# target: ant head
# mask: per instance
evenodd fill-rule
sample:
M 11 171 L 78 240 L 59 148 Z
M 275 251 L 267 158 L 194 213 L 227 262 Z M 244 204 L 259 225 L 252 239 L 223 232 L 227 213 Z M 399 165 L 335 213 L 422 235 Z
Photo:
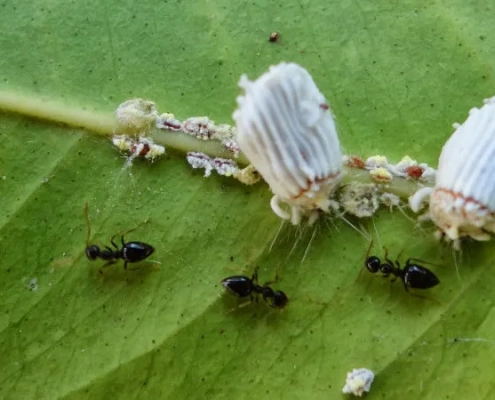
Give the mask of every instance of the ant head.
M 394 272 L 395 270 L 394 266 L 388 263 L 385 263 L 380 265 L 380 271 L 385 274 L 390 274 Z
M 93 260 L 97 259 L 100 253 L 100 248 L 96 245 L 91 245 L 85 248 L 87 249 L 85 250 L 87 258 L 91 260 Z
M 281 291 L 275 291 L 271 300 L 271 307 L 279 309 L 281 309 L 285 308 L 289 301 L 285 293 Z
M 373 256 L 366 258 L 365 265 L 366 267 L 370 272 L 374 273 L 378 272 L 379 269 L 380 271 L 381 261 L 378 257 L 374 256 Z

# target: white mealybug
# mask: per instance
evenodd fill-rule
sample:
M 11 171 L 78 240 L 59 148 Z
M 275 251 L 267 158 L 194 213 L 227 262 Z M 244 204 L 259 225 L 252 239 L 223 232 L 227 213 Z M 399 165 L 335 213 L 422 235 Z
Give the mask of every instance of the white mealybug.
M 121 150 L 121 151 L 129 153 L 125 166 L 126 169 L 131 166 L 134 159 L 138 157 L 142 157 L 153 162 L 158 157 L 165 153 L 165 147 L 155 144 L 151 138 L 140 136 L 138 140 L 125 135 L 114 135 L 112 139 L 113 144 Z
M 364 368 L 360 368 L 358 369 L 354 369 L 350 372 L 347 373 L 346 382 L 342 390 L 343 394 L 352 394 L 361 397 L 364 392 L 369 392 L 375 376 L 371 370 Z
M 329 199 L 342 178 L 342 159 L 339 142 L 334 122 L 325 98 L 318 89 L 309 73 L 299 65 L 292 63 L 283 63 L 270 67 L 268 72 L 252 82 L 243 74 L 238 85 L 245 90 L 245 95 L 237 98 L 238 108 L 233 115 L 237 129 L 237 138 L 241 150 L 269 185 L 274 195 L 271 202 L 272 209 L 279 217 L 290 220 L 295 225 L 300 223 L 303 216 L 308 216 L 311 224 L 318 217 L 318 210 L 328 211 L 336 203 Z M 291 210 L 290 214 L 281 207 L 280 202 L 289 204 Z
M 155 106 L 155 103 L 139 98 L 135 98 L 124 102 L 119 105 L 116 111 L 116 117 L 119 124 L 124 130 L 136 133 L 144 132 L 149 130 L 155 122 L 158 117 L 158 113 Z
M 485 105 L 479 109 L 475 108 L 470 110 L 468 118 L 462 125 L 454 124 L 455 131 L 443 147 L 439 160 L 439 164 L 434 188 L 422 188 L 409 199 L 411 209 L 417 212 L 421 207 L 422 201 L 430 195 L 429 216 L 443 234 L 457 243 L 461 237 L 468 236 L 476 240 L 489 240 L 489 233 L 495 233 L 495 97 L 485 100 Z

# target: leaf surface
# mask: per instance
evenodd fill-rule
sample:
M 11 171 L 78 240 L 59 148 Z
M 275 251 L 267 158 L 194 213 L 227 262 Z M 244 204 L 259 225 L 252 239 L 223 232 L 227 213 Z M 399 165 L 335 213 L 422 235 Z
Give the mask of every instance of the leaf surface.
M 4 113 L 0 115 L 0 232 L 2 248 L 0 263 L 0 345 L 2 350 L 1 399 L 150 398 L 197 399 L 250 398 L 319 399 L 338 398 L 348 370 L 367 366 L 378 374 L 368 398 L 412 399 L 491 398 L 495 353 L 492 264 L 495 260 L 492 243 L 468 244 L 457 257 L 433 239 L 431 225 L 421 230 L 399 212 L 382 211 L 372 220 L 360 222 L 376 239 L 375 254 L 383 257 L 382 245 L 403 262 L 410 256 L 431 261 L 442 283 L 422 298 L 406 293 L 400 285 L 362 271 L 368 241 L 344 222 L 322 219 L 314 228 L 283 226 L 269 208 L 270 192 L 265 184 L 248 187 L 223 177 L 202 178 L 202 172 L 190 169 L 181 154 L 172 151 L 155 165 L 136 161 L 130 170 L 123 170 L 124 159 L 112 148 L 110 142 L 80 130 Z M 365 157 L 379 153 L 396 162 L 406 155 L 435 166 L 442 145 L 452 132 L 451 123 L 464 121 L 470 108 L 481 105 L 482 99 L 493 95 L 495 38 L 491 33 L 495 20 L 492 6 L 474 2 L 338 2 L 334 1 L 232 2 L 221 0 L 63 3 L 47 0 L 43 2 L 4 2 L 0 16 L 0 89 L 57 100 L 67 104 L 108 112 L 130 97 L 153 99 L 161 111 L 173 112 L 181 118 L 206 114 L 217 122 L 231 123 L 239 76 L 246 72 L 251 80 L 279 61 L 294 61 L 308 69 L 333 108 L 345 152 Z M 124 271 L 120 263 L 97 274 L 102 262 L 90 262 L 84 255 L 86 228 L 82 206 L 89 201 L 93 243 L 107 246 L 112 235 L 150 221 L 127 237 L 155 245 L 154 259 L 162 264 L 141 263 L 138 270 Z M 250 274 L 258 264 L 262 283 L 281 275 L 274 287 L 284 290 L 291 300 L 288 309 L 279 313 L 260 302 L 237 309 L 238 301 L 224 293 L 219 282 L 228 275 Z M 272 31 L 280 31 L 279 43 L 267 42 Z M 34 292 L 28 288 L 34 277 L 39 287 Z

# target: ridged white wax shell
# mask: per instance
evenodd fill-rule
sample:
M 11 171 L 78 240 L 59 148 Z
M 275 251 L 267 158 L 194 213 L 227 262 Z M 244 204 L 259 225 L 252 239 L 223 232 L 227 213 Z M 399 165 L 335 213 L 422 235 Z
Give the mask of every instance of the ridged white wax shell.
M 495 104 L 490 102 L 479 109 L 475 108 L 471 109 L 468 119 L 458 127 L 443 147 L 440 157 L 436 181 L 436 189 L 446 189 L 465 198 L 471 198 L 495 212 Z
M 329 180 L 334 180 L 337 184 L 340 179 L 342 167 L 342 159 L 335 124 L 324 97 L 320 92 L 308 72 L 297 64 L 283 63 L 270 67 L 269 71 L 252 83 L 243 75 L 238 85 L 245 90 L 245 95 L 237 98 L 239 107 L 233 115 L 237 125 L 237 137 L 240 148 L 270 186 L 274 194 L 281 200 L 289 203 L 301 196 L 324 202 L 335 185 L 329 184 Z
M 485 240 L 489 238 L 485 231 L 493 231 L 495 227 L 494 217 L 495 207 L 495 105 L 492 99 L 488 99 L 483 107 L 471 109 L 467 120 L 461 125 L 456 124 L 456 129 L 444 146 L 440 156 L 435 188 L 430 199 L 430 216 L 437 225 L 450 239 L 455 240 L 462 236 L 469 236 L 479 240 Z

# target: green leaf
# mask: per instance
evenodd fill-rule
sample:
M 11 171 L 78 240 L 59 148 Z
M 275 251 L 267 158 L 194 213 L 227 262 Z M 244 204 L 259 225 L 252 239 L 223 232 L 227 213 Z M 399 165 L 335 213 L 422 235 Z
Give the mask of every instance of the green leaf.
M 394 256 L 422 258 L 440 266 L 431 266 L 442 282 L 422 298 L 406 293 L 401 285 L 361 271 L 369 242 L 343 221 L 320 220 L 315 228 L 283 226 L 269 208 L 270 192 L 265 184 L 249 187 L 223 177 L 202 178 L 202 173 L 189 168 L 182 153 L 172 151 L 156 164 L 135 161 L 131 170 L 122 170 L 124 161 L 107 140 L 83 130 L 23 116 L 32 114 L 27 103 L 14 107 L 20 114 L 0 113 L 0 231 L 2 247 L 0 266 L 0 345 L 2 350 L 1 399 L 107 398 L 251 398 L 318 399 L 339 398 L 347 370 L 369 367 L 377 376 L 368 398 L 412 399 L 485 398 L 491 397 L 495 325 L 491 243 L 468 244 L 460 256 L 434 240 L 431 226 L 420 229 L 398 212 L 381 211 L 373 220 L 357 221 L 376 239 L 375 254 L 382 256 L 381 244 Z M 469 2 L 342 2 L 308 1 L 273 3 L 264 1 L 236 2 L 204 0 L 195 2 L 6 2 L 1 6 L 0 89 L 34 98 L 46 98 L 67 106 L 107 113 L 129 97 L 142 97 L 155 101 L 161 111 L 175 112 L 181 119 L 204 114 L 218 122 L 230 123 L 241 73 L 254 78 L 279 61 L 294 61 L 308 69 L 333 108 L 345 152 L 362 156 L 381 154 L 396 162 L 405 154 L 434 166 L 454 121 L 463 122 L 470 107 L 481 106 L 481 99 L 492 95 L 495 38 L 491 33 L 495 20 L 492 6 Z M 150 221 L 127 237 L 155 245 L 154 264 L 141 263 L 138 270 L 124 271 L 121 264 L 107 268 L 103 277 L 97 272 L 102 263 L 87 260 L 84 253 L 86 234 L 83 206 L 88 200 L 93 242 L 106 246 L 113 234 L 135 227 L 149 217 Z M 281 275 L 274 287 L 284 290 L 290 298 L 288 309 L 279 313 L 261 302 L 243 307 L 221 289 L 220 280 L 229 275 L 250 274 L 258 264 L 262 283 Z M 280 31 L 280 43 L 267 42 L 272 31 Z M 37 291 L 29 287 L 36 277 Z

